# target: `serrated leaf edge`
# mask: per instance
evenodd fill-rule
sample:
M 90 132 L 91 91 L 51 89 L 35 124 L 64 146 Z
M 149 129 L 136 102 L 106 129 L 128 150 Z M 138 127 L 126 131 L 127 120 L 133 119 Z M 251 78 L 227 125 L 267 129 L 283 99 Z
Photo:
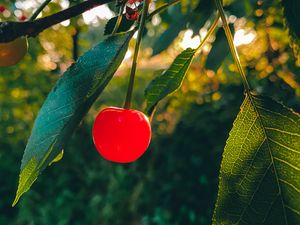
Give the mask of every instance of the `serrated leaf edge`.
M 12 207 L 14 207 L 17 203 L 22 195 L 28 191 L 34 182 L 38 177 L 40 168 L 41 168 L 50 155 L 56 143 L 56 140 L 50 147 L 46 154 L 40 162 L 35 158 L 37 157 L 32 157 L 20 173 L 19 178 L 19 182 L 15 198 L 12 204 Z M 23 178 L 23 176 L 25 172 L 28 168 L 35 160 L 36 162 L 36 164 L 34 169 L 30 171 L 30 175 Z M 23 181 L 22 183 L 22 179 L 25 179 L 24 183 Z

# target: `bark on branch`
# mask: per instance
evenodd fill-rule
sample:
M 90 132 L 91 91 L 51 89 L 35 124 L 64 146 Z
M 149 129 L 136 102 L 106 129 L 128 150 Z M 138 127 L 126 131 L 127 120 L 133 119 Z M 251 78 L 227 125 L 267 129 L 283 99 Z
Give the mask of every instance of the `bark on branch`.
M 9 21 L 0 23 L 0 43 L 12 41 L 19 37 L 23 36 L 34 37 L 44 30 L 54 25 L 76 16 L 82 14 L 82 13 L 100 5 L 102 5 L 110 2 L 114 2 L 116 0 L 89 0 L 74 6 L 62 11 L 40 19 L 33 21 L 19 22 L 15 22 Z

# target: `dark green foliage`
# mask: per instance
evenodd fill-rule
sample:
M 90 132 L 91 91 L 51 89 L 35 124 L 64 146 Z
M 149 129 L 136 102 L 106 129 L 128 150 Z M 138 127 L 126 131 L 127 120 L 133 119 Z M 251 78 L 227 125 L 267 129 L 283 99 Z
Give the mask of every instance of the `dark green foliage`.
M 187 108 L 182 108 L 183 114 L 175 130 L 169 135 L 159 135 L 153 140 L 150 148 L 140 160 L 131 165 L 118 165 L 107 162 L 99 156 L 92 143 L 91 134 L 92 119 L 88 117 L 79 127 L 65 148 L 65 155 L 61 162 L 46 170 L 46 172 L 14 208 L 10 207 L 18 173 L 19 161 L 30 129 L 19 131 L 12 136 L 4 133 L 0 142 L 0 186 L 0 194 L 1 198 L 0 207 L 0 224 L 16 225 L 20 224 L 67 225 L 71 224 L 78 225 L 88 224 L 97 225 L 131 225 L 135 223 L 143 225 L 154 225 L 193 224 L 210 225 L 217 191 L 217 179 L 222 152 L 228 134 L 243 98 L 243 90 L 241 86 L 226 85 L 219 90 L 222 97 L 219 101 L 210 103 L 211 96 L 207 95 L 204 100 L 209 103 L 199 104 L 194 103 Z M 117 96 L 126 90 L 127 79 L 119 76 L 101 96 L 101 104 L 110 105 L 118 99 L 122 105 L 122 100 Z M 266 82 L 258 82 L 265 92 L 272 91 L 277 86 L 278 94 L 284 92 L 280 97 L 299 109 L 300 106 L 292 91 L 281 89 L 282 83 Z M 144 77 L 145 81 L 141 81 L 142 75 L 138 83 L 146 84 L 149 77 Z M 34 87 L 35 83 L 24 84 L 27 88 Z M 136 89 L 138 98 L 142 93 L 142 89 Z M 47 90 L 43 93 L 35 93 L 39 96 L 46 96 Z M 153 126 L 154 130 L 158 125 L 164 122 L 156 122 Z M 17 145 L 14 141 L 18 136 L 20 140 Z M 15 108 L 21 103 L 14 103 Z M 37 102 L 42 103 L 43 97 Z M 1 122 L 1 128 L 6 127 Z M 7 108 L 8 112 L 14 110 Z
M 296 37 L 300 38 L 300 16 L 298 11 L 300 6 L 300 2 L 296 0 L 282 0 L 282 5 L 284 6 L 284 10 L 287 21 L 291 30 L 296 36 Z
M 152 55 L 154 56 L 158 54 L 167 49 L 174 40 L 178 35 L 180 31 L 186 28 L 186 24 L 188 19 L 188 16 L 185 16 L 183 15 L 181 13 L 179 18 L 175 18 L 171 25 L 169 26 L 167 30 L 162 33 L 156 40 L 154 43 L 153 47 L 153 51 Z
M 192 29 L 194 33 L 194 35 L 198 35 L 199 31 L 204 25 L 209 18 L 210 18 L 213 13 L 215 9 L 214 2 L 210 0 L 201 0 L 196 7 L 190 16 L 190 18 L 188 24 L 188 28 Z
M 78 225 L 88 224 L 97 225 L 130 225 L 135 224 L 148 225 L 199 224 L 210 225 L 217 188 L 217 176 L 222 152 L 226 138 L 241 102 L 242 87 L 230 86 L 221 91 L 224 97 L 219 102 L 203 104 L 194 104 L 185 110 L 181 120 L 172 134 L 158 136 L 153 142 L 145 156 L 135 163 L 130 165 L 122 165 L 112 164 L 102 159 L 94 148 L 91 137 L 91 123 L 83 122 L 75 132 L 65 149 L 65 155 L 61 162 L 46 170 L 46 172 L 13 209 L 9 206 L 13 197 L 13 190 L 15 186 L 15 178 L 18 173 L 18 161 L 21 156 L 22 146 L 9 146 L 4 150 L 8 152 L 15 148 L 19 148 L 19 153 L 2 155 L 0 168 L 0 176 L 10 175 L 6 178 L 0 180 L 3 187 L 0 191 L 2 198 L 0 205 L 0 223 L 14 225 L 20 224 L 67 225 L 71 224 Z M 102 98 L 101 103 L 106 104 L 112 103 Z M 123 84 L 127 83 L 124 78 Z M 26 132 L 27 136 L 30 130 Z
M 210 17 L 214 9 L 213 1 L 209 0 L 201 0 L 195 9 L 189 8 L 186 13 L 182 13 L 181 9 L 179 5 L 174 6 L 170 11 L 171 15 L 166 17 L 166 22 L 170 25 L 155 41 L 153 47 L 153 55 L 156 55 L 167 49 L 178 35 L 180 31 L 184 30 L 187 28 L 191 28 L 194 32 L 195 35 L 197 35 L 200 29 Z
M 102 159 L 94 148 L 91 132 L 92 124 L 97 111 L 106 106 L 122 106 L 127 87 L 128 61 L 124 63 L 118 74 L 108 85 L 98 101 L 77 127 L 79 121 L 96 96 L 110 78 L 102 82 L 93 79 L 82 82 L 94 83 L 88 87 L 86 102 L 81 105 L 72 98 L 83 95 L 76 84 L 56 99 L 64 105 L 72 104 L 82 110 L 59 139 L 46 145 L 39 156 L 41 143 L 27 159 L 27 166 L 37 168 L 29 181 L 33 182 L 40 171 L 64 148 L 64 158 L 48 170 L 14 208 L 10 208 L 19 172 L 19 163 L 33 124 L 38 112 L 59 74 L 68 65 L 72 45 L 68 45 L 75 24 L 80 27 L 79 48 L 86 49 L 101 38 L 106 21 L 100 19 L 93 25 L 82 25 L 82 17 L 73 20 L 68 28 L 61 25 L 46 30 L 38 37 L 30 40 L 30 49 L 24 60 L 16 67 L 0 69 L 0 224 L 17 225 L 70 225 L 210 225 L 217 196 L 219 169 L 225 143 L 244 96 L 236 70 L 232 63 L 222 63 L 226 58 L 226 41 L 218 45 L 218 37 L 210 53 L 205 48 L 201 53 L 207 55 L 213 70 L 222 67 L 216 74 L 205 70 L 205 56 L 197 57 L 190 65 L 196 50 L 190 49 L 183 51 L 165 73 L 155 79 L 146 91 L 148 105 L 144 103 L 143 90 L 154 76 L 154 72 L 167 67 L 164 60 L 172 58 L 165 53 L 152 59 L 158 65 L 150 64 L 152 68 L 148 67 L 148 59 L 139 58 L 134 94 L 133 107 L 150 113 L 162 98 L 152 122 L 153 136 L 150 148 L 141 159 L 130 165 L 113 164 Z M 292 113 L 281 105 L 269 99 L 259 97 L 253 100 L 257 106 L 270 111 L 260 113 L 261 120 L 276 126 L 276 130 L 265 127 L 268 133 L 264 135 L 279 141 L 288 141 L 285 145 L 295 147 L 296 151 L 289 157 L 281 155 L 288 152 L 286 148 L 276 147 L 272 156 L 265 154 L 265 145 L 256 152 L 249 144 L 260 144 L 262 124 L 258 123 L 247 99 L 233 129 L 235 133 L 237 122 L 242 128 L 236 138 L 229 137 L 222 164 L 220 188 L 214 224 L 234 224 L 236 219 L 232 213 L 244 211 L 240 225 L 245 221 L 249 224 L 261 225 L 263 216 L 269 225 L 298 224 L 299 196 L 295 191 L 299 189 L 299 157 L 293 157 L 299 150 L 299 140 L 292 137 L 299 135 L 299 126 L 291 124 L 290 118 Z M 241 21 L 237 20 L 237 28 L 255 30 L 258 38 L 247 46 L 240 46 L 238 50 L 252 88 L 261 94 L 269 95 L 300 112 L 300 87 L 299 70 L 288 46 L 288 37 L 283 30 L 281 1 L 234 0 L 224 2 L 227 16 L 244 17 Z M 187 29 L 192 29 L 196 36 L 205 23 L 208 29 L 210 19 L 215 17 L 214 0 L 182 0 L 178 6 L 169 8 L 160 15 L 161 24 L 148 23 L 143 40 L 142 58 L 150 53 L 149 49 L 152 45 L 154 54 L 163 51 L 173 43 L 175 48 L 169 52 L 182 51 L 175 39 Z M 119 55 L 112 49 L 116 57 L 112 57 L 103 45 L 94 58 L 85 62 L 89 65 L 94 60 L 98 62 L 96 67 L 102 71 L 101 63 L 110 57 L 109 67 L 119 63 L 125 52 Z M 291 1 L 283 1 L 293 44 L 300 40 L 292 32 L 298 22 L 287 17 L 297 15 Z M 63 115 L 46 114 L 43 107 L 44 122 L 42 128 L 51 126 L 51 118 L 64 120 L 65 111 L 59 110 Z M 265 168 L 271 157 L 278 174 L 281 190 L 274 184 L 275 170 Z M 59 2 L 52 2 L 46 10 L 46 15 L 62 9 Z M 87 66 L 68 78 L 72 81 L 92 67 Z M 267 186 L 257 185 L 261 177 L 270 178 Z M 239 185 L 246 167 L 250 169 L 246 181 Z M 264 213 L 277 193 L 279 194 L 268 214 Z M 237 173 L 231 174 L 225 173 L 227 168 L 242 169 Z M 5 4 L 15 11 L 14 1 L 3 0 Z M 107 29 L 112 31 L 115 18 L 108 22 Z M 156 0 L 156 6 L 163 6 L 168 0 Z M 53 129 L 40 129 L 44 135 L 53 133 Z M 29 160 L 39 157 L 39 167 Z M 129 23 L 120 27 L 125 30 L 129 29 Z M 108 5 L 117 12 L 114 2 Z M 285 117 L 280 116 L 279 111 L 285 111 Z M 53 70 L 46 66 L 57 65 Z M 2 22 L 7 17 L 0 15 Z M 240 157 L 235 157 L 241 148 Z M 229 182 L 228 186 L 224 185 L 224 180 Z M 228 187 L 230 194 L 223 190 Z M 287 213 L 283 214 L 283 204 Z M 36 131 L 32 135 L 41 135 Z M 42 47 L 37 43 L 42 40 Z M 180 86 L 180 91 L 173 93 Z M 240 148 L 240 141 L 245 145 Z M 239 139 L 247 137 L 244 142 Z
M 211 95 L 206 96 L 208 104 L 192 104 L 184 113 L 174 132 L 169 136 L 163 138 L 153 145 L 153 153 L 156 158 L 153 168 L 155 171 L 153 181 L 154 182 L 144 186 L 150 185 L 149 190 L 154 190 L 158 189 L 161 191 L 152 191 L 149 198 L 154 199 L 156 204 L 153 204 L 149 209 L 153 210 L 158 219 L 154 222 L 148 224 L 166 224 L 170 225 L 174 224 L 207 225 L 211 224 L 212 210 L 217 189 L 216 190 L 217 178 L 221 156 L 227 136 L 228 131 L 231 127 L 234 118 L 232 115 L 238 111 L 238 105 L 242 100 L 238 93 L 242 93 L 242 87 L 230 86 L 223 89 L 221 92 L 224 96 L 219 102 L 210 102 Z
M 282 6 L 283 4 L 285 18 L 289 29 L 289 32 L 291 36 L 291 45 L 294 51 L 296 57 L 299 58 L 300 56 L 300 40 L 299 42 L 300 36 L 300 16 L 299 12 L 300 6 L 300 1 L 296 0 L 282 0 Z
M 230 54 L 230 50 L 228 45 L 227 43 L 227 39 L 224 30 L 222 28 L 218 30 L 216 34 L 216 38 L 213 44 L 206 61 L 205 67 L 208 69 L 212 70 L 217 71 L 222 64 L 225 58 Z M 230 27 L 232 32 L 233 32 L 234 29 L 232 24 Z

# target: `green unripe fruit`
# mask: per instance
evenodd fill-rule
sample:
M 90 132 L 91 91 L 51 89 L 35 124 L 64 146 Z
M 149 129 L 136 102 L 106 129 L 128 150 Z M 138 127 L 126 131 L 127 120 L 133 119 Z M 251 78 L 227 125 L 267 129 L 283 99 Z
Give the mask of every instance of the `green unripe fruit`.
M 27 38 L 23 37 L 19 38 L 18 38 L 11 42 L 5 43 L 0 43 L 0 67 L 5 67 L 12 66 L 16 64 L 24 57 L 27 52 L 28 46 Z

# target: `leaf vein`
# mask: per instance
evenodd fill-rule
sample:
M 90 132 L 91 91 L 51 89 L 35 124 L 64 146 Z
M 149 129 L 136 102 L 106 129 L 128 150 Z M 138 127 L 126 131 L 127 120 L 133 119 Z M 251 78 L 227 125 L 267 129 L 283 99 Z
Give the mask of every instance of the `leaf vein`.
M 288 162 L 284 160 L 277 157 L 273 157 L 274 159 L 285 164 L 294 169 L 298 171 L 300 171 L 300 167 L 299 169 L 297 166 L 295 166 Z
M 277 141 L 276 141 L 273 139 L 269 137 L 268 139 L 272 142 L 282 147 L 291 151 L 299 154 L 300 152 L 300 151 L 297 151 L 297 150 L 283 144 Z
M 298 188 L 294 185 L 285 180 L 281 179 L 278 180 L 292 188 L 293 189 L 297 192 L 300 193 L 300 189 Z
M 300 137 L 300 134 L 295 133 L 286 131 L 279 129 L 271 127 L 265 127 L 266 130 L 273 130 L 278 132 L 287 134 Z

